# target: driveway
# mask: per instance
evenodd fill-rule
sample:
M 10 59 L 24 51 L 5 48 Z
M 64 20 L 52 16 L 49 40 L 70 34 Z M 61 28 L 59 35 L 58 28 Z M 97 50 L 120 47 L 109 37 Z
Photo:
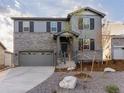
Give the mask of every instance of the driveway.
M 24 93 L 36 86 L 41 83 L 53 74 L 54 70 L 54 67 L 42 67 L 38 66 L 40 67 L 19 67 L 13 68 L 9 70 L 1 72 L 0 73 L 0 93 Z

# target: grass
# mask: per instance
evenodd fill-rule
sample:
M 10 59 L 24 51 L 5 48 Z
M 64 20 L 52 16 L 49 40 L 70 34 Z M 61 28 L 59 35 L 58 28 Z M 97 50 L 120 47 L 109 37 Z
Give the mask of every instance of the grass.
M 119 89 L 117 85 L 111 84 L 112 85 L 107 85 L 106 88 L 107 93 L 119 93 Z

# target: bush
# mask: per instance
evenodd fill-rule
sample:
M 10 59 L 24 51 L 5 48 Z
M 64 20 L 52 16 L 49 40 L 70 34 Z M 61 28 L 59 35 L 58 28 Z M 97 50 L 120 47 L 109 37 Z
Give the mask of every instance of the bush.
M 119 89 L 117 85 L 109 85 L 107 86 L 106 87 L 106 91 L 109 93 L 119 93 Z

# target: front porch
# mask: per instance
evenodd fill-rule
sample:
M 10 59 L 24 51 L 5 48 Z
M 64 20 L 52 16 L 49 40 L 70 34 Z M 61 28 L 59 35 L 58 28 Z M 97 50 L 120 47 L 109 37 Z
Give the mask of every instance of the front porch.
M 75 56 L 78 50 L 78 38 L 79 34 L 75 32 L 71 31 L 62 31 L 64 32 L 59 32 L 54 34 L 54 39 L 56 40 L 57 48 L 57 66 L 67 67 L 67 66 L 72 64 L 77 63 L 77 57 Z

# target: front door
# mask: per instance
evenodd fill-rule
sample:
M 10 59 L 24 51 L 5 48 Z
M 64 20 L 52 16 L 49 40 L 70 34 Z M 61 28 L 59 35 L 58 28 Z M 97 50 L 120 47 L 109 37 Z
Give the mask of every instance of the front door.
M 67 52 L 68 46 L 67 42 L 62 42 L 61 45 L 62 54 L 64 54 L 65 52 L 67 58 Z

